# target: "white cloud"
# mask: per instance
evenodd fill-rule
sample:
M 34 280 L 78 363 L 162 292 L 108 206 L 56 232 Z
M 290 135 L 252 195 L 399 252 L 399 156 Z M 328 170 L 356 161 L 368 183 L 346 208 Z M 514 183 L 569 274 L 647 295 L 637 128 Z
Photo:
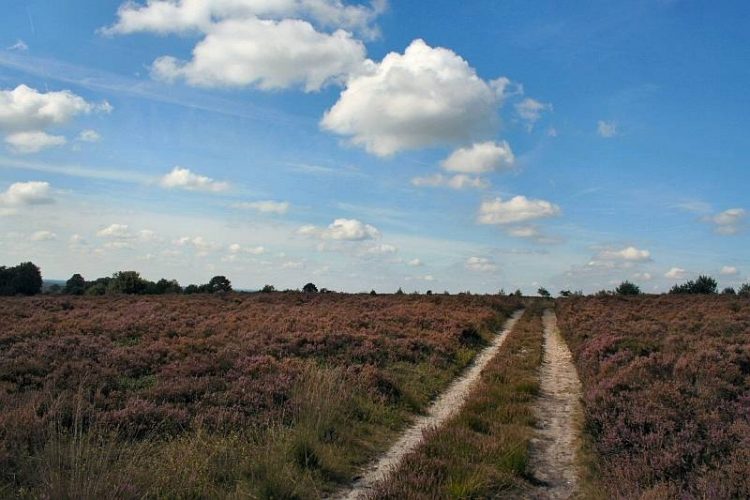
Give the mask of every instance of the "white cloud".
M 416 177 L 411 180 L 412 185 L 419 187 L 447 187 L 458 190 L 467 188 L 483 189 L 489 187 L 489 182 L 480 177 L 476 177 L 463 174 L 459 174 L 451 176 L 445 176 L 439 173 L 433 175 L 421 177 Z
M 473 256 L 467 259 L 465 263 L 465 268 L 471 271 L 480 272 L 491 272 L 497 270 L 497 266 L 491 259 L 483 257 Z
M 606 249 L 601 251 L 597 254 L 597 258 L 603 260 L 618 260 L 632 262 L 645 262 L 651 260 L 650 253 L 648 250 L 639 249 L 633 246 L 629 246 L 619 250 L 613 249 Z
M 98 142 L 102 139 L 101 138 L 100 134 L 94 130 L 88 129 L 84 130 L 78 135 L 77 140 L 83 142 L 87 142 L 91 143 Z
M 703 219 L 715 225 L 714 230 L 717 234 L 726 235 L 733 235 L 739 233 L 742 228 L 747 215 L 746 209 L 738 208 L 731 208 L 713 216 L 709 216 Z
M 53 232 L 46 230 L 40 230 L 42 231 L 37 231 L 32 234 L 30 238 L 33 241 L 39 242 L 44 241 L 53 241 L 57 239 L 57 235 Z
M 213 25 L 204 39 L 197 44 L 193 51 L 193 58 L 189 61 L 180 61 L 170 56 L 159 57 L 152 65 L 152 73 L 156 78 L 168 81 L 184 78 L 189 85 L 209 87 L 234 87 L 255 86 L 264 90 L 283 89 L 300 85 L 307 91 L 315 91 L 330 83 L 341 81 L 350 74 L 361 72 L 365 59 L 365 49 L 363 44 L 346 31 L 339 30 L 331 34 L 318 32 L 309 22 L 296 19 L 285 19 L 280 21 L 250 19 L 241 21 L 229 20 Z
M 219 249 L 222 247 L 215 243 L 207 241 L 204 237 L 200 236 L 193 237 L 183 236 L 174 241 L 175 245 L 180 246 L 188 246 L 193 247 L 196 251 L 196 255 L 201 256 L 206 256 L 211 252 Z
M 33 181 L 21 182 L 11 184 L 6 191 L 0 193 L 0 205 L 14 207 L 29 205 L 36 205 L 52 203 L 51 191 L 49 182 Z
M 514 165 L 515 158 L 509 145 L 505 140 L 499 143 L 488 141 L 489 142 L 476 143 L 469 147 L 461 148 L 455 151 L 440 164 L 446 171 L 468 174 L 478 174 L 501 170 L 512 169 Z
M 77 115 L 95 112 L 109 112 L 113 109 L 106 101 L 100 104 L 93 104 L 67 90 L 43 93 L 22 84 L 11 90 L 0 90 L 0 129 L 8 132 L 19 131 L 38 131 L 53 125 L 60 125 L 68 122 Z
M 733 266 L 723 266 L 720 271 L 720 274 L 724 276 L 735 276 L 739 274 L 739 270 L 735 267 Z
M 18 39 L 15 43 L 7 48 L 7 50 L 14 51 L 24 52 L 28 50 L 29 48 L 27 44 L 22 40 Z
M 423 262 L 418 257 L 407 262 L 408 265 L 412 267 L 419 267 L 423 266 Z
M 379 238 L 381 233 L 373 226 L 354 219 L 338 218 L 326 228 L 322 228 L 312 225 L 307 225 L 300 228 L 297 233 L 306 236 L 314 236 L 322 239 L 326 239 L 348 241 L 360 241 Z
M 645 281 L 649 281 L 652 279 L 652 275 L 650 273 L 646 272 L 641 272 L 637 273 L 634 273 L 633 276 L 634 279 Z
M 553 244 L 561 242 L 559 238 L 549 236 L 543 233 L 538 227 L 530 225 L 525 226 L 519 226 L 509 227 L 507 230 L 508 234 L 514 237 L 526 239 L 533 241 L 540 244 Z
M 176 188 L 194 191 L 219 192 L 228 190 L 230 186 L 227 182 L 220 182 L 208 177 L 193 173 L 189 169 L 176 166 L 171 172 L 162 177 L 160 182 L 161 186 L 169 189 Z
M 552 109 L 552 105 L 543 103 L 528 97 L 515 105 L 516 112 L 520 119 L 525 122 L 529 130 L 531 130 L 536 122 L 541 118 L 541 113 Z
M 250 202 L 235 203 L 237 204 L 232 205 L 234 208 L 255 210 L 262 213 L 268 213 L 283 214 L 287 213 L 290 207 L 290 202 L 281 202 L 269 200 L 264 201 Z
M 599 120 L 597 124 L 597 131 L 598 135 L 604 138 L 611 138 L 617 135 L 618 132 L 616 123 L 612 121 L 603 121 Z
M 503 201 L 499 196 L 493 200 L 488 200 L 481 203 L 478 216 L 478 222 L 482 224 L 497 224 L 501 225 L 517 223 L 543 218 L 557 216 L 561 213 L 560 207 L 545 200 L 533 199 L 526 198 L 525 196 L 516 196 L 507 201 Z
M 412 41 L 403 54 L 391 52 L 379 63 L 373 63 L 369 72 L 351 77 L 335 105 L 325 113 L 320 125 L 326 130 L 350 137 L 353 144 L 364 147 L 368 152 L 381 156 L 388 156 L 403 150 L 467 141 L 477 134 L 485 133 L 492 129 L 497 117 L 496 110 L 502 99 L 501 89 L 481 79 L 467 62 L 449 49 L 429 47 L 422 39 Z
M 366 252 L 370 254 L 380 255 L 393 254 L 398 252 L 398 248 L 396 246 L 388 244 L 378 244 L 367 248 Z
M 664 276 L 670 279 L 676 279 L 674 280 L 683 279 L 687 275 L 687 271 L 685 269 L 677 267 L 673 267 L 667 271 Z
M 124 224 L 114 223 L 98 231 L 97 235 L 101 237 L 117 239 L 130 239 L 134 237 L 130 230 L 128 225 Z
M 209 31 L 214 23 L 229 19 L 237 20 L 297 18 L 309 19 L 320 26 L 339 28 L 361 32 L 366 36 L 375 36 L 378 30 L 371 25 L 385 9 L 387 4 L 384 0 L 373 1 L 370 6 L 360 4 L 354 5 L 346 5 L 340 0 L 148 0 L 145 5 L 130 1 L 123 3 L 118 10 L 118 18 L 115 24 L 102 30 L 104 34 L 110 35 L 149 32 L 160 34 L 183 33 L 194 31 L 205 32 Z
M 24 132 L 17 132 L 10 134 L 5 137 L 5 141 L 10 147 L 12 151 L 18 154 L 29 154 L 38 152 L 42 150 L 63 145 L 68 143 L 64 136 L 51 135 L 41 131 L 26 131 Z
M 267 250 L 262 246 L 244 247 L 239 244 L 235 243 L 228 246 L 228 251 L 233 254 L 246 253 L 254 255 L 259 255 L 264 254 Z

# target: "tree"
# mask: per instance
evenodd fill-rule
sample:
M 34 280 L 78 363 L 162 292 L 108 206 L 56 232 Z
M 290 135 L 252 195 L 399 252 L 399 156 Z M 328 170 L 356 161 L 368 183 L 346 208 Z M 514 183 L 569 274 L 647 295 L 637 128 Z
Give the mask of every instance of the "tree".
M 736 295 L 736 292 L 734 288 L 730 287 L 727 287 L 723 289 L 721 293 L 724 295 Z
M 370 292 L 370 295 L 374 296 L 378 294 L 377 293 L 373 288 Z
M 394 293 L 397 295 L 403 295 L 404 293 L 401 287 L 399 287 L 397 291 Z
M 695 281 L 691 280 L 679 285 L 674 285 L 670 291 L 671 294 L 716 294 L 718 291 L 718 284 L 714 278 L 704 275 L 700 275 Z
M 569 290 L 561 290 L 559 294 L 562 297 L 570 297 L 572 294 L 573 293 Z
M 40 270 L 37 266 L 30 262 L 25 262 L 16 266 L 8 268 L 4 266 L 0 267 L 0 295 L 33 295 L 39 293 L 42 287 L 42 279 Z
M 232 290 L 231 284 L 230 280 L 223 276 L 215 276 L 208 282 L 208 293 L 223 292 L 231 292 Z
M 316 285 L 312 283 L 308 283 L 303 286 L 303 292 L 308 293 L 317 293 L 318 289 Z
M 194 294 L 199 293 L 199 288 L 196 284 L 191 284 L 186 287 L 185 286 L 184 293 L 187 294 Z
M 537 291 L 538 295 L 539 295 L 544 298 L 548 298 L 551 296 L 550 292 L 546 289 L 542 287 L 539 287 Z
M 746 283 L 742 285 L 738 289 L 737 293 L 739 296 L 746 297 L 750 297 L 750 283 Z
M 616 295 L 627 295 L 625 296 L 639 295 L 641 292 L 640 288 L 636 285 L 628 281 L 623 281 L 615 290 Z
M 261 292 L 265 293 L 269 293 L 277 291 L 273 285 L 265 284 L 261 290 Z
M 168 280 L 163 278 L 149 287 L 153 292 L 151 293 L 158 294 L 177 294 L 182 293 L 182 288 L 176 280 Z
M 517 297 L 522 297 L 523 295 L 522 291 L 519 289 L 517 289 L 514 293 L 513 295 Z
M 146 280 L 142 279 L 139 273 L 135 271 L 121 271 L 114 274 L 107 288 L 107 293 L 122 294 L 140 294 L 145 292 L 148 284 Z
M 64 289 L 64 293 L 72 295 L 83 295 L 86 289 L 86 282 L 82 275 L 77 273 L 73 275 L 67 280 Z

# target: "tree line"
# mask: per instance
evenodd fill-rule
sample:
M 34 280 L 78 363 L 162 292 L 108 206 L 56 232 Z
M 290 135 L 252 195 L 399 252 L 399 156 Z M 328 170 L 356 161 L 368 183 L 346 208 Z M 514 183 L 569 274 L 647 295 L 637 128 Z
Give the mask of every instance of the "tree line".
M 76 273 L 69 278 L 63 287 L 54 284 L 50 291 L 71 295 L 90 295 L 94 296 L 117 294 L 146 295 L 216 293 L 233 291 L 231 281 L 224 275 L 213 276 L 206 284 L 190 284 L 183 288 L 176 280 L 161 279 L 155 282 L 145 279 L 137 271 L 119 271 L 108 277 L 101 277 L 89 282 L 80 274 Z M 12 267 L 0 266 L 0 296 L 34 295 L 42 291 L 43 281 L 40 268 L 31 262 L 25 262 Z M 697 279 L 674 285 L 670 290 L 669 294 L 719 294 L 719 288 L 716 279 L 706 275 L 700 275 Z M 593 294 L 599 296 L 613 295 L 630 296 L 643 294 L 639 286 L 628 281 L 623 281 L 613 290 L 602 290 Z M 736 290 L 731 287 L 722 288 L 721 294 L 750 297 L 750 283 L 745 283 Z M 307 283 L 301 290 L 306 293 L 330 293 L 329 289 L 319 288 L 313 283 Z M 560 290 L 559 297 L 584 296 L 583 291 Z M 546 298 L 551 297 L 551 293 L 541 286 L 537 291 L 538 295 Z M 266 285 L 259 291 L 268 293 L 277 291 L 273 285 Z M 522 296 L 521 290 L 517 290 L 510 295 Z M 498 295 L 506 295 L 505 290 L 499 290 Z M 396 294 L 405 294 L 400 287 Z M 432 295 L 432 291 L 428 291 L 426 295 Z M 375 295 L 374 289 L 370 294 Z

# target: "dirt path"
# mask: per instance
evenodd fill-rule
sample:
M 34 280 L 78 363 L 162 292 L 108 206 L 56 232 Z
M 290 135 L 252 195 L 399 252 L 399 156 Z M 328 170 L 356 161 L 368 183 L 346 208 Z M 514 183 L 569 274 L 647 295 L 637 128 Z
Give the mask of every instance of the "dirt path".
M 524 311 L 519 309 L 505 323 L 503 331 L 497 335 L 490 345 L 478 354 L 472 366 L 456 379 L 451 384 L 441 396 L 430 406 L 425 415 L 418 417 L 412 426 L 405 431 L 399 439 L 380 459 L 365 470 L 363 476 L 357 480 L 349 490 L 343 492 L 334 498 L 356 499 L 365 498 L 376 483 L 387 478 L 392 471 L 397 468 L 404 456 L 418 447 L 423 442 L 423 431 L 433 427 L 439 427 L 462 407 L 471 389 L 478 380 L 482 370 L 497 353 L 514 324 L 522 315 Z
M 532 441 L 530 463 L 533 476 L 539 482 L 539 486 L 526 497 L 533 499 L 567 499 L 575 494 L 578 474 L 576 462 L 576 456 L 580 442 L 578 425 L 581 414 L 581 385 L 572 361 L 572 356 L 557 327 L 557 320 L 554 312 L 548 309 L 544 314 L 544 352 L 541 373 L 541 395 L 535 411 L 540 427 L 537 438 Z

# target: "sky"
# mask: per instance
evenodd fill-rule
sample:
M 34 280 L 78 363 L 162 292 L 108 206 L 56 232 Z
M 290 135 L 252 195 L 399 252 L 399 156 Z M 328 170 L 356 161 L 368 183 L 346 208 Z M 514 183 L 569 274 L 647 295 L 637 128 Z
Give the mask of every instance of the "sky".
M 472 291 L 601 290 L 627 279 L 651 293 L 706 273 L 715 277 L 723 288 L 750 281 L 748 217 L 750 100 L 750 4 L 740 1 L 640 0 L 612 2 L 443 1 L 247 0 L 4 0 L 0 20 L 0 266 L 33 260 L 47 279 L 66 279 L 77 272 L 89 279 L 135 269 L 148 279 L 175 278 L 183 284 L 207 282 L 214 274 L 227 275 L 236 288 L 257 289 L 266 284 L 295 289 L 308 282 L 340 291 Z

